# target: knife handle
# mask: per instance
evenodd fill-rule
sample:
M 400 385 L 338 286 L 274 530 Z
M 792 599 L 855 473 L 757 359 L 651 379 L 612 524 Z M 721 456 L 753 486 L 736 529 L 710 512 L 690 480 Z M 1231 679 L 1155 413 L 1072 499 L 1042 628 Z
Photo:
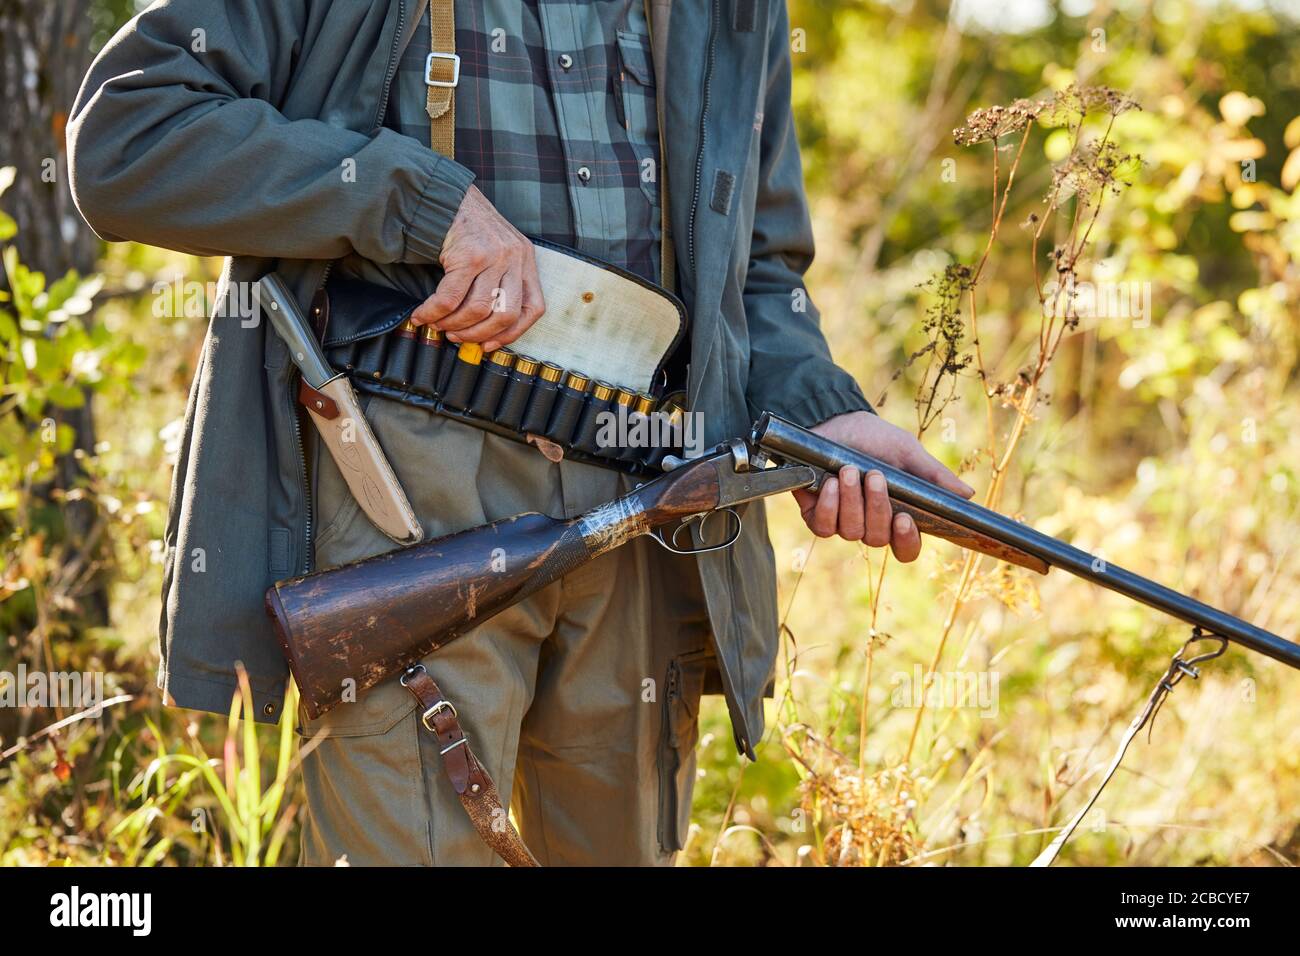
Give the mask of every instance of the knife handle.
M 269 273 L 256 284 L 256 303 L 263 313 L 268 315 L 272 326 L 288 347 L 293 361 L 311 387 L 319 389 L 334 375 L 312 330 L 290 289 L 276 273 Z

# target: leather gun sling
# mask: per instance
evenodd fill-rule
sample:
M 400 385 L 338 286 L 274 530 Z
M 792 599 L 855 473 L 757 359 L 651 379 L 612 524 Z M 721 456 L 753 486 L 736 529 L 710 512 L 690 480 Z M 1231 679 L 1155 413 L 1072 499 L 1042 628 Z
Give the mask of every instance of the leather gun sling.
M 540 866 L 519 835 L 502 804 L 497 788 L 487 771 L 471 750 L 455 709 L 423 666 L 419 665 L 404 672 L 402 682 L 419 703 L 421 722 L 436 738 L 445 771 L 480 838 L 504 861 L 512 867 L 535 867 Z

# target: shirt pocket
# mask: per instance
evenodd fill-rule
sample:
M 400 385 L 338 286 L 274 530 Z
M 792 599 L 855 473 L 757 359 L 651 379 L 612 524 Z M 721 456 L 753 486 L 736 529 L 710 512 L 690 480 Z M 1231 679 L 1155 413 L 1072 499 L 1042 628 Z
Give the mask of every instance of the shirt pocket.
M 652 55 L 648 37 L 620 29 L 617 33 L 619 69 L 614 81 L 615 104 L 619 121 L 626 134 L 637 163 L 637 179 L 644 194 L 656 206 L 659 202 L 659 131 L 656 104 L 656 93 Z

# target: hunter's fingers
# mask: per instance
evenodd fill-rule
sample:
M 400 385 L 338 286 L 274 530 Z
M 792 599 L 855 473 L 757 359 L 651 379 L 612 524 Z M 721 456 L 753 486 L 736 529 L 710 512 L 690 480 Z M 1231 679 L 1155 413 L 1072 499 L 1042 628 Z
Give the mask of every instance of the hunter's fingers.
M 419 325 L 434 325 L 460 307 L 477 275 L 477 271 L 469 268 L 447 270 L 438 285 L 434 294 L 425 300 L 412 314 L 412 320 Z
M 446 333 L 448 340 L 454 342 L 465 340 L 483 342 L 497 332 L 509 327 L 517 318 L 518 301 L 515 305 L 515 311 L 511 312 L 503 299 L 504 271 L 493 271 L 480 274 L 475 280 L 461 305 L 437 324 Z M 474 333 L 472 338 L 467 334 L 472 328 Z M 498 303 L 502 304 L 503 308 L 497 309 Z
M 852 466 L 846 466 L 839 471 L 839 482 L 840 496 L 837 527 L 839 536 L 847 540 L 861 540 L 865 534 L 863 490 L 859 470 Z
M 866 528 L 864 538 L 865 543 L 873 547 L 883 547 L 891 542 L 892 508 L 888 496 L 886 480 L 881 472 L 874 470 L 867 473 L 865 484 L 866 490 L 866 503 L 865 514 Z
M 523 279 L 523 293 L 525 317 L 529 317 L 529 325 L 536 321 L 544 312 L 546 307 L 545 298 L 540 277 L 537 266 L 534 247 L 529 242 L 524 257 L 521 271 Z
M 497 333 L 493 339 L 483 344 L 484 352 L 488 353 L 509 345 L 521 336 L 531 324 L 521 319 L 508 328 Z
M 795 498 L 801 514 L 807 524 L 812 509 L 816 504 L 818 497 L 818 493 L 803 489 L 795 489 L 792 493 Z
M 902 562 L 907 563 L 914 561 L 919 555 L 921 548 L 921 540 L 919 531 L 909 515 L 901 512 L 893 516 L 891 546 L 895 557 Z
M 517 325 L 522 314 L 523 286 L 521 275 L 512 272 L 503 276 L 494 296 L 493 313 L 484 323 L 463 331 L 460 335 L 473 341 L 475 335 L 483 335 L 483 347 L 485 352 L 494 351 L 508 341 L 513 341 L 513 337 L 507 340 L 506 335 Z
M 838 481 L 834 478 L 827 478 L 824 483 L 812 506 L 803 510 L 803 515 L 806 525 L 819 537 L 831 537 L 836 533 L 840 494 Z
M 519 318 L 511 327 L 500 333 L 490 345 L 494 348 L 510 345 L 530 328 L 541 316 L 545 310 L 544 297 L 534 264 L 531 275 L 525 270 L 522 282 L 522 301 Z M 485 346 L 485 350 L 492 350 Z

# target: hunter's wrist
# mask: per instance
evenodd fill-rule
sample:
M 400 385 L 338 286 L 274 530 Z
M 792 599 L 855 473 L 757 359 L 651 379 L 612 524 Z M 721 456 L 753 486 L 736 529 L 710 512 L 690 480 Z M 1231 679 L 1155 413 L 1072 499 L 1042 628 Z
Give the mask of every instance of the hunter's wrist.
M 417 202 L 405 231 L 406 243 L 403 261 L 417 263 L 437 263 L 440 258 L 443 244 L 458 211 L 475 179 L 475 174 L 467 168 L 444 156 L 432 154 L 433 165 L 424 189 Z

